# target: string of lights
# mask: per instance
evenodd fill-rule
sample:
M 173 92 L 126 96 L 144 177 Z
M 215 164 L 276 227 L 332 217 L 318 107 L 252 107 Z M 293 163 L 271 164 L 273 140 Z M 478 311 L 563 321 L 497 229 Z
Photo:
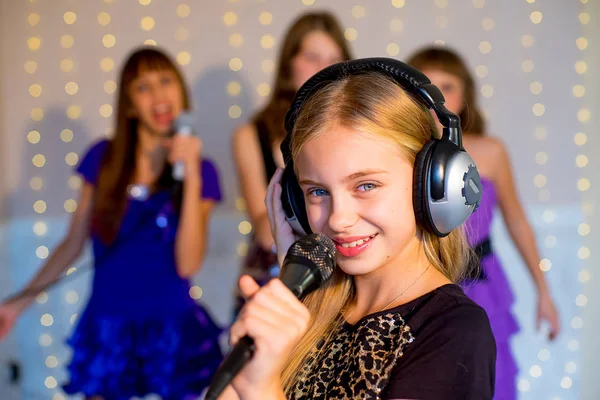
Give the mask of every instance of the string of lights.
M 478 15 L 465 17 L 468 23 L 476 23 L 479 30 L 473 32 L 473 43 L 466 51 L 473 60 L 483 104 L 488 105 L 504 96 L 503 78 L 493 59 L 508 47 L 498 39 L 499 31 L 506 30 L 506 18 L 492 1 L 472 0 L 466 5 L 447 0 L 433 0 L 425 3 L 400 0 L 389 0 L 382 4 L 357 0 L 349 3 L 335 0 L 295 0 L 288 14 L 274 2 L 255 0 L 227 0 L 217 11 L 204 9 L 189 0 L 165 3 L 158 0 L 98 0 L 84 10 L 80 2 L 63 2 L 50 13 L 44 2 L 30 0 L 19 24 L 27 29 L 19 43 L 24 55 L 19 66 L 19 90 L 28 99 L 23 116 L 27 126 L 20 134 L 19 141 L 27 146 L 27 175 L 22 178 L 27 191 L 26 206 L 32 220 L 26 228 L 35 241 L 30 242 L 29 255 L 41 263 L 49 257 L 57 228 L 52 217 L 55 207 L 66 220 L 77 208 L 76 194 L 82 183 L 76 175 L 66 177 L 57 185 L 52 181 L 56 165 L 72 168 L 79 162 L 80 124 L 94 123 L 93 128 L 111 137 L 117 84 L 114 77 L 123 52 L 137 44 L 159 45 L 173 51 L 178 64 L 193 77 L 198 73 L 204 42 L 190 40 L 192 30 L 200 15 L 211 14 L 226 31 L 224 39 L 217 43 L 232 77 L 224 81 L 219 95 L 226 99 L 221 111 L 226 120 L 237 122 L 254 112 L 256 102 L 245 103 L 246 88 L 262 102 L 271 95 L 282 22 L 293 19 L 292 12 L 328 8 L 345 18 L 344 36 L 356 48 L 364 49 L 372 42 L 377 52 L 399 59 L 414 42 L 412 12 L 426 6 L 431 17 L 426 23 L 433 28 L 430 43 L 450 46 L 457 22 L 453 13 L 457 7 L 468 7 Z M 577 107 L 564 118 L 569 119 L 567 132 L 555 131 L 554 122 L 559 118 L 550 107 L 553 84 L 543 70 L 547 57 L 542 48 L 547 45 L 543 30 L 552 25 L 553 5 L 537 0 L 524 0 L 513 5 L 521 27 L 512 43 L 518 75 L 527 81 L 517 89 L 523 96 L 514 103 L 526 111 L 528 119 L 521 126 L 531 123 L 531 136 L 524 138 L 527 155 L 526 187 L 535 191 L 530 200 L 539 201 L 543 224 L 541 269 L 551 277 L 559 274 L 579 285 L 569 286 L 568 299 L 573 313 L 564 313 L 564 339 L 555 344 L 540 343 L 522 369 L 518 386 L 521 398 L 533 398 L 542 382 L 552 387 L 552 400 L 571 398 L 577 393 L 581 373 L 581 329 L 589 323 L 584 316 L 591 294 L 588 290 L 594 277 L 591 236 L 593 210 L 591 191 L 594 174 L 590 167 L 592 161 L 590 87 L 585 81 L 592 66 L 586 56 L 593 41 L 591 35 L 568 36 L 570 49 L 578 51 L 576 57 L 557 61 L 569 64 L 567 101 Z M 37 377 L 39 398 L 64 399 L 59 387 L 63 380 L 63 369 L 68 360 L 64 355 L 66 328 L 75 321 L 86 292 L 76 283 L 69 281 L 61 289 L 40 293 L 32 310 L 35 317 L 37 347 L 44 356 L 35 361 L 46 371 L 42 378 Z M 557 135 L 568 135 L 573 156 L 564 165 L 576 174 L 565 191 L 577 191 L 582 218 L 569 231 L 582 243 L 573 248 L 566 245 L 565 233 L 561 231 L 562 208 L 556 204 L 560 196 L 556 166 L 563 163 L 556 152 Z M 233 238 L 233 246 L 240 258 L 246 255 L 253 226 L 244 215 Z M 565 16 L 582 30 L 593 22 L 587 0 L 580 0 Z M 134 40 L 121 27 L 119 13 L 133 8 L 135 4 L 136 16 L 131 22 Z M 51 104 L 60 105 L 61 127 L 50 126 Z M 582 266 L 570 270 L 561 262 L 563 250 Z M 382 22 L 382 35 L 374 38 L 366 28 Z M 244 200 L 238 196 L 234 205 L 240 215 L 247 211 Z M 47 145 L 47 139 L 59 135 L 62 147 L 54 148 Z M 201 286 L 191 286 L 190 297 L 200 299 L 203 293 Z M 96 53 L 78 52 L 90 42 L 100 50 Z M 91 71 L 82 71 L 87 62 L 82 54 L 91 54 Z M 48 81 L 44 72 L 56 70 L 55 82 Z M 99 91 L 88 81 L 90 77 L 97 79 Z M 73 266 L 66 273 L 71 275 L 79 267 Z M 96 93 L 95 99 L 87 100 L 90 93 Z M 250 31 L 260 32 L 252 37 Z

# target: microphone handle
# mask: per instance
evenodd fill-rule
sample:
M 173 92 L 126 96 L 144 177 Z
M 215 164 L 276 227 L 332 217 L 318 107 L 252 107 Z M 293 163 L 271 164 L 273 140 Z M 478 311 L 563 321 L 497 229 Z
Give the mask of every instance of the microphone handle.
M 248 336 L 244 336 L 236 344 L 214 375 L 220 378 L 213 381 L 203 400 L 216 400 L 225 389 L 244 366 L 253 356 L 255 349 L 255 345 L 253 339 Z
M 282 267 L 282 271 L 278 277 L 287 288 L 291 290 L 298 299 L 302 300 L 307 293 L 315 289 L 320 284 L 319 275 L 314 273 L 306 264 L 301 257 L 295 256 L 287 256 Z
M 185 174 L 185 165 L 180 160 L 173 165 L 172 174 L 174 180 L 179 181 L 183 181 Z M 174 135 L 184 136 L 188 136 L 192 135 L 192 126 L 180 126 Z

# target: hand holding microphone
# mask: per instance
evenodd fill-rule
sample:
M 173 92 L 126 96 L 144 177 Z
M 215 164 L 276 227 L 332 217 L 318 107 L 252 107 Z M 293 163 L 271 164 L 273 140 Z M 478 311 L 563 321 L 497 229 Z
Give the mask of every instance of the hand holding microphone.
M 313 234 L 297 240 L 290 248 L 283 263 L 279 279 L 274 279 L 261 289 L 250 277 L 245 276 L 240 279 L 240 289 L 248 301 L 230 331 L 233 348 L 215 374 L 205 400 L 215 400 L 230 382 L 237 393 L 244 398 L 260 398 L 263 394 L 281 392 L 280 378 L 281 372 L 293 348 L 307 330 L 310 318 L 308 309 L 299 301 L 306 295 L 324 284 L 331 276 L 335 267 L 336 249 L 330 238 L 319 234 Z
M 194 134 L 193 122 L 193 118 L 191 114 L 187 112 L 182 112 L 173 123 L 173 137 L 168 140 L 167 148 L 169 149 L 168 160 L 173 166 L 173 179 L 177 181 L 182 181 L 185 179 L 192 179 L 200 176 L 200 159 L 202 147 L 202 142 L 200 138 Z

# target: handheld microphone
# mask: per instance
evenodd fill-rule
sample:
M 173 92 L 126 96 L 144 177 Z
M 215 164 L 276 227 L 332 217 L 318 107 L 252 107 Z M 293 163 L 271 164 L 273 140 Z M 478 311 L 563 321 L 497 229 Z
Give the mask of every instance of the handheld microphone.
M 333 241 L 326 236 L 319 234 L 312 234 L 303 237 L 292 244 L 285 258 L 278 278 L 300 299 L 319 287 L 331 278 L 336 262 L 336 249 Z M 214 375 L 204 400 L 216 400 L 227 386 L 244 366 L 253 356 L 255 349 L 254 340 L 248 336 L 244 336 L 233 348 Z
M 191 113 L 187 112 L 182 112 L 175 120 L 173 124 L 173 130 L 175 135 L 188 136 L 193 135 L 193 117 Z M 185 175 L 184 164 L 181 162 L 176 162 L 173 166 L 172 173 L 173 179 L 177 181 L 182 181 Z

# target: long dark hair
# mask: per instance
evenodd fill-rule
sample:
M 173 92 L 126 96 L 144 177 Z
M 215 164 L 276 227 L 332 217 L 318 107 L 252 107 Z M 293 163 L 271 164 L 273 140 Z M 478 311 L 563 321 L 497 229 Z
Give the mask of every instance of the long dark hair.
M 127 187 L 132 181 L 136 167 L 136 149 L 138 141 L 137 129 L 138 125 L 138 119 L 132 116 L 131 110 L 133 106 L 128 92 L 130 84 L 144 71 L 161 71 L 168 70 L 175 73 L 182 89 L 183 99 L 183 108 L 187 111 L 190 107 L 189 96 L 182 75 L 174 63 L 166 54 L 154 47 L 143 47 L 132 52 L 124 65 L 120 75 L 117 110 L 116 125 L 114 134 L 103 157 L 102 163 L 96 190 L 92 215 L 92 231 L 106 244 L 112 243 L 116 237 L 124 215 L 127 202 Z M 181 192 L 181 185 L 175 185 L 171 171 L 173 167 L 165 160 L 162 173 L 155 183 L 153 189 L 176 188 Z M 181 194 L 174 193 L 174 198 L 180 198 Z
M 301 50 L 302 41 L 310 33 L 316 31 L 322 31 L 332 38 L 341 50 L 343 60 L 350 60 L 352 56 L 340 24 L 330 12 L 313 12 L 304 14 L 297 18 L 286 33 L 280 51 L 277 72 L 273 92 L 267 105 L 255 116 L 253 121 L 256 125 L 261 124 L 266 127 L 271 143 L 284 137 L 284 123 L 285 115 L 290 106 L 297 89 L 293 86 L 291 61 Z
M 475 92 L 475 82 L 464 61 L 457 53 L 447 48 L 433 47 L 428 47 L 419 50 L 411 55 L 406 63 L 420 70 L 431 69 L 438 69 L 457 77 L 463 82 L 464 90 L 464 106 L 459 115 L 463 132 L 467 132 L 476 135 L 484 135 L 486 130 L 485 121 L 479 108 Z

